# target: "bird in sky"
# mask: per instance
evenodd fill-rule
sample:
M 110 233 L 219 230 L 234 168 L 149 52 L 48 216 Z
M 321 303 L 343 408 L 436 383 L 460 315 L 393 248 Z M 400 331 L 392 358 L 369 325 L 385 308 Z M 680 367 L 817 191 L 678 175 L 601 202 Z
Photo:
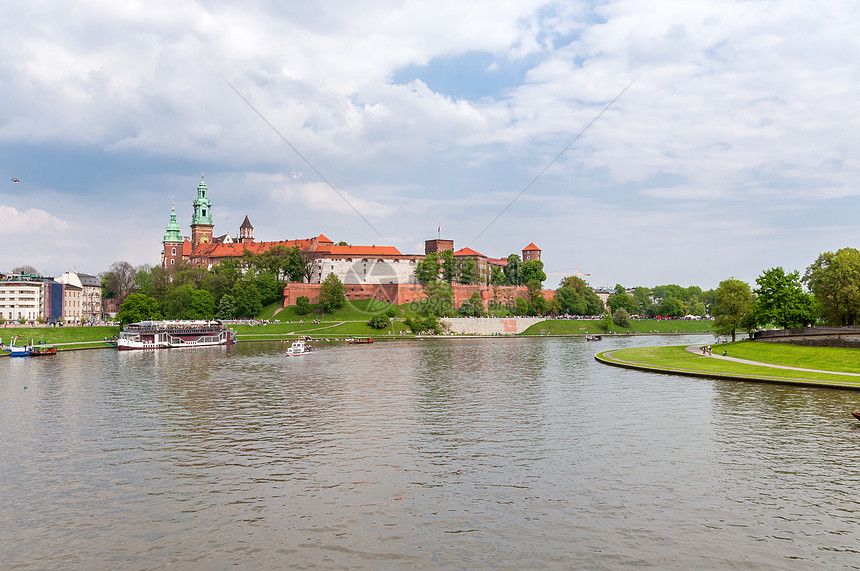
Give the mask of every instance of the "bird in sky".
M 11 178 L 10 180 L 14 183 L 18 183 L 21 181 L 17 178 Z

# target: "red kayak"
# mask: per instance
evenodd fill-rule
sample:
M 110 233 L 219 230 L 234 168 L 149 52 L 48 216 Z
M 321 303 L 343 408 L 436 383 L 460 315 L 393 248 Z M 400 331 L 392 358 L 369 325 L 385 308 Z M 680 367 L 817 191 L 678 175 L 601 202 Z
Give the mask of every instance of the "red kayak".
M 860 412 L 856 411 L 853 411 L 852 414 L 853 416 L 859 420 L 860 420 Z

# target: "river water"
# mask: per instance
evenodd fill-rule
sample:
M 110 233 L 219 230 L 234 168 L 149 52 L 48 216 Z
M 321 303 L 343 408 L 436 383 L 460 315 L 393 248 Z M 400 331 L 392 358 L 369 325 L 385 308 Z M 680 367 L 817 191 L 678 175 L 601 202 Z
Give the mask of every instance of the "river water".
M 320 344 L 310 357 L 285 358 L 283 343 L 241 343 L 233 347 L 142 352 L 82 351 L 41 358 L 0 360 L 0 559 L 5 569 L 270 568 L 490 568 L 827 569 L 860 567 L 860 425 L 849 413 L 860 405 L 858 392 L 698 379 L 630 371 L 595 363 L 593 352 L 618 347 L 702 342 L 703 337 L 636 337 L 589 343 L 580 338 L 453 339 L 378 342 L 372 345 Z

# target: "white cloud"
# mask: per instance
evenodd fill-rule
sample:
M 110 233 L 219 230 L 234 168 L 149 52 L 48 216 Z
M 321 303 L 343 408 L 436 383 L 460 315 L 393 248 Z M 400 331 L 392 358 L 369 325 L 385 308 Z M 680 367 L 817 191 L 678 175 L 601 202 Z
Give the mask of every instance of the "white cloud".
M 69 224 L 65 221 L 52 215 L 44 210 L 33 208 L 24 211 L 20 211 L 13 207 L 0 204 L 0 235 L 11 236 L 26 235 L 31 236 L 35 233 L 64 231 L 69 229 Z

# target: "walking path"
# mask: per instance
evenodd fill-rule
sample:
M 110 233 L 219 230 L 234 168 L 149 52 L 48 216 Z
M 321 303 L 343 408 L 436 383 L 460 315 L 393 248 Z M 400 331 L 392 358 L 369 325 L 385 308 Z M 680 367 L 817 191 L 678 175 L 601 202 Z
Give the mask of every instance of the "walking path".
M 835 371 L 804 368 L 782 365 L 772 364 L 756 361 L 715 354 L 709 355 L 702 355 L 701 345 L 687 346 L 686 351 L 699 355 L 746 364 L 767 367 L 805 372 L 819 373 L 860 377 L 860 373 L 839 372 Z

